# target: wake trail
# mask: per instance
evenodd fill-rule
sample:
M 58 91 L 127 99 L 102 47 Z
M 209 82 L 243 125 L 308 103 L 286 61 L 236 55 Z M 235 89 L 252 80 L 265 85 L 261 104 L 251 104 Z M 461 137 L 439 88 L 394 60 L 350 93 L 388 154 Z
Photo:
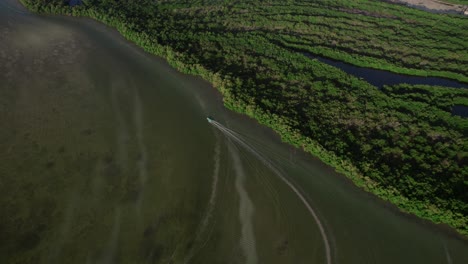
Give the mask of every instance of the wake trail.
M 446 258 L 448 264 L 452 264 L 453 263 L 449 252 L 447 246 L 445 242 L 443 242 L 443 245 Z
M 268 199 L 271 203 L 271 206 L 274 213 L 278 221 L 278 222 L 286 233 L 291 233 L 291 227 L 289 223 L 286 211 L 285 206 L 281 203 L 279 194 L 273 183 L 273 180 L 270 174 L 271 171 L 267 168 L 267 170 L 261 169 L 258 166 L 258 161 L 250 156 L 250 153 L 244 151 L 240 153 L 243 164 L 246 164 L 248 168 L 252 170 L 254 176 L 260 185 L 266 190 L 265 194 L 270 198 Z
M 244 169 L 238 152 L 234 145 L 231 142 L 228 146 L 229 151 L 234 164 L 234 169 L 236 174 L 235 185 L 237 191 L 239 195 L 240 202 L 239 209 L 239 218 L 241 225 L 241 236 L 240 240 L 242 249 L 246 258 L 246 264 L 254 264 L 258 262 L 257 259 L 258 259 L 256 251 L 255 237 L 254 233 L 252 220 L 254 211 L 254 207 L 252 202 L 249 197 L 246 189 L 245 188 L 245 182 L 246 178 Z
M 263 170 L 259 170 L 254 161 L 248 157 L 249 153 L 245 153 L 245 157 L 244 162 L 249 167 L 255 171 L 255 176 L 260 184 L 266 190 L 266 194 L 270 197 L 277 217 L 281 219 L 286 215 L 285 211 L 279 197 L 278 191 L 276 189 L 273 185 L 272 180 Z M 289 225 L 288 228 L 289 231 Z
M 272 147 L 267 146 L 269 145 L 265 145 L 265 142 L 258 139 L 249 135 L 230 130 L 230 132 L 240 138 L 242 138 L 248 140 L 249 144 L 250 145 L 252 149 L 260 149 L 263 153 L 267 153 L 269 157 L 271 157 L 285 161 L 290 165 L 296 165 L 296 163 L 292 161 L 290 157 L 289 158 L 285 158 L 285 156 L 279 153 Z M 296 149 L 293 150 L 296 151 Z
M 250 152 L 275 173 L 298 197 L 306 207 L 311 215 L 314 219 L 318 227 L 325 247 L 326 263 L 331 264 L 332 263 L 331 256 L 331 252 L 329 240 L 326 234 L 325 229 L 317 214 L 307 200 L 301 193 L 283 174 L 275 165 L 260 153 L 254 149 L 248 144 L 241 139 L 235 132 L 225 127 L 218 122 L 213 120 L 209 123 L 218 128 L 222 132 L 229 137 L 234 140 Z

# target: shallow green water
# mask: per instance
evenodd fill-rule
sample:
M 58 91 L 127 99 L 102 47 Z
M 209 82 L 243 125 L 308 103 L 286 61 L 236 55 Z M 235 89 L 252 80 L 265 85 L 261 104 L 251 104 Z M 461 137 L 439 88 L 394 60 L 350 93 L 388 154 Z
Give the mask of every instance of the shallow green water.
M 325 244 L 316 221 L 295 193 L 263 162 L 254 154 L 205 121 L 208 115 L 241 135 L 242 140 L 263 156 L 300 189 L 322 222 L 331 253 L 331 263 L 468 263 L 468 244 L 445 229 L 405 216 L 387 204 L 356 188 L 343 177 L 313 158 L 285 145 L 269 130 L 258 126 L 254 121 L 225 110 L 220 97 L 210 85 L 196 78 L 177 73 L 161 60 L 148 55 L 125 41 L 113 30 L 93 21 L 82 19 L 37 16 L 28 13 L 12 0 L 0 0 L 0 209 L 0 263 L 327 263 Z

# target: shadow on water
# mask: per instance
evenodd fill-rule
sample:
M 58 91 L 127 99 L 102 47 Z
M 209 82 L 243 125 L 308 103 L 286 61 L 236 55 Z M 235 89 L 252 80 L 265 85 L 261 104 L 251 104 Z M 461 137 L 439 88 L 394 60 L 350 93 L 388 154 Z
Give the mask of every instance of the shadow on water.
M 468 116 L 468 106 L 460 105 L 456 105 L 452 107 L 452 114 L 455 115 L 467 118 Z
M 75 6 L 80 5 L 82 4 L 82 0 L 70 0 L 69 3 L 70 6 Z

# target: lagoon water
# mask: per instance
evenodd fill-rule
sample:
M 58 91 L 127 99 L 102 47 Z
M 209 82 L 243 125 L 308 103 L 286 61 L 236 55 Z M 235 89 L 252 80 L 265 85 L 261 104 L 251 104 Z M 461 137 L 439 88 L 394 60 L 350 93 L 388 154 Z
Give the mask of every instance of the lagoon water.
M 218 93 L 207 83 L 197 78 L 177 73 L 162 60 L 145 53 L 125 40 L 114 30 L 92 20 L 30 14 L 14 0 L 0 0 L 0 236 L 1 263 L 343 263 L 468 263 L 468 242 L 447 228 L 434 225 L 399 212 L 392 206 L 355 187 L 350 181 L 313 157 L 282 143 L 272 131 L 259 125 L 253 120 L 226 110 Z M 223 129 L 206 122 L 207 115 L 213 117 Z M 278 171 L 295 187 L 295 191 L 278 176 Z M 232 133 L 243 141 L 233 140 Z

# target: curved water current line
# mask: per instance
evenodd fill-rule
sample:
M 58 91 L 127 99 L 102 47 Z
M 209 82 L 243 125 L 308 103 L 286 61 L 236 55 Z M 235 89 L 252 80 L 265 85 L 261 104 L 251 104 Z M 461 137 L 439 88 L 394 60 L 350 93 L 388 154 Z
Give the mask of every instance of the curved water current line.
M 275 167 L 271 161 L 270 161 L 260 153 L 258 152 L 236 135 L 235 132 L 225 127 L 218 122 L 210 119 L 209 123 L 217 128 L 226 135 L 237 142 L 259 159 L 263 163 L 268 167 L 289 187 L 297 196 L 303 203 L 306 207 L 311 215 L 314 219 L 320 232 L 325 247 L 326 263 L 328 264 L 332 264 L 331 255 L 331 251 L 330 247 L 329 240 L 326 234 L 325 229 L 317 214 L 310 204 L 308 203 L 306 199 L 301 193 L 283 174 L 279 169 Z

